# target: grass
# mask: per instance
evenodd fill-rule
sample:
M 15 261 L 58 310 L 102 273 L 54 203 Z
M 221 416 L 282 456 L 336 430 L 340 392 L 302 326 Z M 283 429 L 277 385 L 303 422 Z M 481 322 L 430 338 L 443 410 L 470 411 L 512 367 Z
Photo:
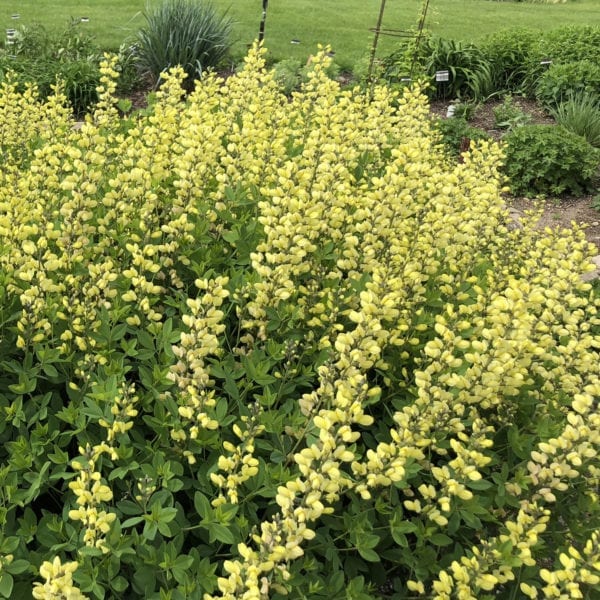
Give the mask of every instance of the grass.
M 368 53 L 374 35 L 368 30 L 376 24 L 380 0 L 270 0 L 265 39 L 274 59 L 293 58 L 304 60 L 315 51 L 318 43 L 330 43 L 336 54 L 336 61 L 344 68 L 350 68 Z M 600 15 L 600 0 L 571 0 L 564 4 L 544 4 L 521 2 L 496 2 L 489 0 L 432 0 L 427 25 L 433 32 L 446 37 L 465 40 L 475 40 L 500 29 L 522 26 L 545 30 L 561 25 L 598 23 Z M 88 27 L 103 48 L 115 48 L 132 36 L 143 21 L 144 0 L 4 0 L 0 9 L 0 24 L 6 28 L 36 20 L 51 28 L 63 27 L 71 18 L 89 17 Z M 234 58 L 239 58 L 257 35 L 261 14 L 262 0 L 245 0 L 241 3 L 230 0 L 213 0 L 214 5 L 223 10 L 228 9 L 235 23 Z M 415 25 L 422 4 L 421 0 L 388 0 L 384 20 L 384 27 L 405 30 Z M 386 35 L 381 41 L 380 53 L 390 52 L 396 40 Z M 17 22 L 10 19 L 13 13 L 20 13 L 21 17 Z M 290 43 L 292 39 L 300 40 L 300 44 L 294 45 Z M 153 5 L 158 0 L 150 0 Z

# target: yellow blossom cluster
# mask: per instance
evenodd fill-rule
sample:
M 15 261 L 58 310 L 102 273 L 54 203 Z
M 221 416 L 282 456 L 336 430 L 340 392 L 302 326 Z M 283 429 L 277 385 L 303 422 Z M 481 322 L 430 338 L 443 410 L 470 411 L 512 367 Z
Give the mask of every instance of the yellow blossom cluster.
M 72 461 L 72 466 L 78 473 L 77 478 L 69 483 L 69 487 L 75 495 L 77 507 L 69 511 L 69 518 L 76 521 L 80 521 L 85 528 L 83 539 L 85 545 L 98 548 L 104 553 L 108 552 L 104 537 L 110 530 L 111 525 L 116 518 L 116 514 L 101 510 L 97 510 L 100 504 L 112 501 L 113 495 L 111 489 L 101 481 L 101 473 L 95 469 L 97 460 L 104 451 L 111 451 L 105 443 L 94 447 L 79 448 L 80 459 Z
M 60 557 L 55 557 L 52 562 L 47 561 L 43 562 L 40 568 L 40 575 L 45 579 L 44 583 L 35 582 L 32 594 L 36 600 L 86 600 L 88 597 L 83 594 L 75 587 L 72 579 L 72 575 L 78 566 L 77 562 L 73 562 L 61 563 Z
M 213 506 L 218 506 L 226 502 L 236 505 L 239 501 L 238 486 L 254 476 L 258 473 L 259 462 L 253 455 L 255 438 L 264 431 L 264 426 L 258 423 L 258 416 L 261 410 L 260 405 L 256 404 L 251 407 L 251 415 L 242 415 L 240 419 L 245 428 L 243 430 L 238 423 L 233 425 L 233 432 L 242 444 L 234 444 L 229 441 L 223 441 L 223 447 L 228 454 L 220 456 L 217 463 L 219 471 L 226 473 L 226 476 L 220 473 L 211 473 L 211 481 L 221 489 L 219 496 L 212 501 Z M 224 489 L 226 496 L 222 495 Z
M 600 532 L 594 531 L 586 542 L 581 552 L 571 546 L 567 552 L 559 554 L 559 561 L 562 568 L 551 571 L 547 569 L 540 569 L 540 577 L 545 585 L 541 586 L 542 598 L 558 598 L 562 600 L 585 597 L 580 584 L 587 586 L 597 586 L 600 581 Z M 537 598 L 539 588 L 530 584 L 522 583 L 520 588 L 523 593 L 530 598 Z
M 178 411 L 181 418 L 190 424 L 189 436 L 192 440 L 197 438 L 202 429 L 213 430 L 219 428 L 219 423 L 209 413 L 216 403 L 208 366 L 205 359 L 211 355 L 218 355 L 220 351 L 219 336 L 225 329 L 223 322 L 224 312 L 219 308 L 230 293 L 225 287 L 228 282 L 228 277 L 218 277 L 213 280 L 196 280 L 195 285 L 205 293 L 197 299 L 188 298 L 186 304 L 191 313 L 182 316 L 182 321 L 189 331 L 181 334 L 180 343 L 172 348 L 178 362 L 172 366 L 169 376 L 179 389 L 178 401 L 180 405 Z M 184 441 L 188 435 L 182 428 L 172 432 L 173 439 Z M 195 462 L 193 455 L 188 453 L 188 461 Z
M 113 498 L 113 492 L 102 480 L 102 476 L 96 465 L 103 454 L 108 454 L 113 461 L 119 458 L 115 445 L 118 436 L 127 432 L 133 427 L 138 411 L 134 406 L 139 400 L 135 393 L 135 385 L 123 384 L 114 398 L 110 410 L 111 420 L 100 418 L 97 424 L 106 429 L 106 440 L 93 446 L 79 447 L 80 456 L 71 463 L 78 476 L 68 484 L 75 495 L 77 507 L 69 511 L 69 518 L 75 521 L 80 521 L 84 527 L 83 543 L 87 546 L 98 548 L 105 554 L 109 551 L 105 538 L 116 518 L 115 514 L 99 508 L 103 503 L 109 503 Z

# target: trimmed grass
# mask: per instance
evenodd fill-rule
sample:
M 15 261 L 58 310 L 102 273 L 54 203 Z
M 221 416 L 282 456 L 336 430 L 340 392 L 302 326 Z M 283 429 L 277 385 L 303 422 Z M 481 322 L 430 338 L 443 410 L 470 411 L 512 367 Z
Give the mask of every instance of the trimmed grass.
M 266 44 L 275 60 L 291 57 L 304 61 L 314 51 L 319 43 L 329 43 L 336 52 L 336 61 L 344 68 L 350 68 L 368 53 L 374 35 L 368 30 L 376 24 L 380 0 L 270 0 L 266 27 Z M 490 0 L 431 0 L 427 24 L 430 30 L 445 37 L 467 40 L 477 40 L 489 33 L 511 27 L 529 27 L 544 30 L 567 24 L 600 24 L 600 0 L 571 0 L 564 4 L 542 4 L 522 2 L 497 2 Z M 88 27 L 102 47 L 115 49 L 123 42 L 133 37 L 137 29 L 144 21 L 142 14 L 147 2 L 142 0 L 4 0 L 0 9 L 0 24 L 5 28 L 38 21 L 50 28 L 63 28 L 71 18 L 89 17 L 90 21 L 81 25 Z M 235 22 L 236 42 L 233 58 L 239 59 L 257 35 L 262 9 L 262 0 L 212 0 L 217 7 L 228 10 Z M 415 25 L 422 4 L 421 0 L 388 0 L 385 14 L 384 27 L 394 29 L 408 29 Z M 379 55 L 389 52 L 398 40 L 385 35 L 381 40 Z M 21 18 L 15 22 L 10 16 L 20 12 Z M 292 39 L 300 40 L 300 44 L 291 44 Z

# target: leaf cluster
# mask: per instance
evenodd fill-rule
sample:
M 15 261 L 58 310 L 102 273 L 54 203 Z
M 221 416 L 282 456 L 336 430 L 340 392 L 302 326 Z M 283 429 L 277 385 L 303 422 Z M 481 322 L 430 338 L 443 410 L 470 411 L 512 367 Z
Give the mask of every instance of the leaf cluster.
M 512 193 L 520 195 L 550 194 L 554 195 L 571 194 L 580 194 L 591 190 L 597 178 L 600 165 L 600 154 L 584 138 L 560 126 L 546 125 L 525 125 L 511 131 L 504 139 L 506 143 L 506 162 L 505 171 L 510 181 Z

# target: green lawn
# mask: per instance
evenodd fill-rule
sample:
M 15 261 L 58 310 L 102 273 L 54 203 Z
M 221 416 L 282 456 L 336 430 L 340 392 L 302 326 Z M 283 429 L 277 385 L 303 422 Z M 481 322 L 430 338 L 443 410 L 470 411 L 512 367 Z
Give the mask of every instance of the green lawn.
M 276 59 L 293 56 L 303 60 L 314 51 L 318 43 L 329 43 L 336 52 L 336 60 L 344 67 L 350 67 L 368 52 L 372 39 L 369 29 L 375 25 L 381 0 L 270 0 L 266 34 L 267 45 Z M 428 27 L 439 35 L 467 40 L 480 38 L 486 34 L 503 28 L 521 26 L 545 29 L 567 24 L 600 24 L 600 0 L 572 0 L 564 4 L 543 4 L 520 2 L 499 2 L 491 0 L 431 0 Z M 90 22 L 82 25 L 92 31 L 101 45 L 108 48 L 115 48 L 132 36 L 143 21 L 142 13 L 146 5 L 146 0 L 63 0 L 59 2 L 48 0 L 4 0 L 0 9 L 0 21 L 5 28 L 37 20 L 51 27 L 62 27 L 70 18 L 89 17 Z M 229 11 L 235 22 L 236 43 L 234 51 L 238 58 L 257 35 L 261 12 L 262 0 L 213 0 L 216 6 Z M 384 23 L 387 28 L 407 29 L 415 24 L 421 5 L 421 0 L 388 0 Z M 394 38 L 385 37 L 381 44 L 381 52 L 391 49 L 395 42 Z M 10 19 L 13 13 L 19 13 L 22 17 L 17 21 Z M 299 45 L 290 44 L 292 39 L 301 40 Z

